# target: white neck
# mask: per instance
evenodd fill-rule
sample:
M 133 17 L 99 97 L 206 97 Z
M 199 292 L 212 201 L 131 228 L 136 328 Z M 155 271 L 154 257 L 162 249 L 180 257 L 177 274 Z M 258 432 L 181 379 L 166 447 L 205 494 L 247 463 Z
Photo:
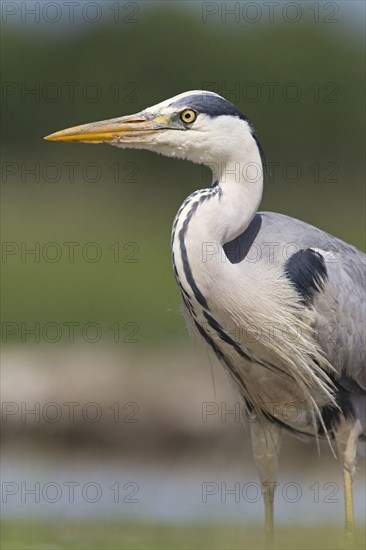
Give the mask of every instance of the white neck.
M 224 161 L 209 164 L 213 174 L 213 183 L 219 182 L 214 187 L 197 191 L 188 197 L 178 212 L 173 226 L 172 247 L 173 259 L 178 273 L 178 277 L 185 288 L 187 280 L 182 255 L 182 238 L 184 240 L 188 261 L 197 284 L 207 279 L 207 270 L 210 277 L 219 276 L 223 266 L 223 245 L 237 237 L 247 228 L 257 211 L 262 197 L 263 183 L 262 165 L 258 148 L 254 138 L 250 137 L 245 146 L 233 151 L 231 157 Z
M 214 200 L 203 203 L 199 213 L 199 227 L 195 227 L 197 232 L 211 238 L 221 246 L 237 237 L 247 228 L 256 213 L 261 201 L 263 188 L 263 172 L 259 153 L 253 156 L 253 161 L 246 158 L 238 158 L 219 164 L 213 172 L 213 183 L 218 182 L 220 189 Z M 254 149 L 253 153 L 258 152 Z
M 232 240 L 243 232 L 252 220 L 261 202 L 263 187 L 263 169 L 259 149 L 255 139 L 247 132 L 244 140 L 235 139 L 235 147 L 231 148 L 230 153 L 217 160 L 213 158 L 206 164 L 212 171 L 212 183 L 219 186 L 193 193 L 185 202 L 185 209 L 178 216 L 184 220 L 186 211 L 190 210 L 190 204 L 202 194 L 215 192 L 213 197 L 200 203 L 190 222 L 190 232 L 198 239 L 206 239 L 210 238 L 221 245 Z

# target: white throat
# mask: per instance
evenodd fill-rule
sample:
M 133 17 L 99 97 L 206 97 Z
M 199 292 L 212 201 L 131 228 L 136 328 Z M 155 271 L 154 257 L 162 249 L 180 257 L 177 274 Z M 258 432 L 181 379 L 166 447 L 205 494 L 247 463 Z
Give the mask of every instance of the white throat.
M 224 254 L 223 245 L 234 239 L 246 229 L 255 215 L 261 201 L 263 186 L 263 172 L 259 149 L 255 140 L 252 135 L 248 135 L 240 147 L 236 146 L 226 158 L 215 162 L 206 163 L 212 170 L 214 185 L 210 188 L 197 191 L 191 194 L 184 202 L 178 212 L 173 225 L 172 242 L 172 255 L 175 272 L 179 283 L 190 295 L 192 286 L 189 274 L 189 269 L 195 281 L 203 290 L 204 282 L 208 281 L 213 277 L 220 277 L 224 266 L 223 261 Z
M 212 197 L 199 204 L 190 224 L 190 233 L 193 233 L 196 239 L 205 239 L 210 238 L 221 246 L 237 237 L 247 228 L 257 211 L 262 198 L 263 186 L 263 168 L 259 149 L 256 140 L 247 130 L 241 135 L 242 139 L 235 135 L 230 136 L 229 140 L 231 145 L 229 153 L 225 142 L 226 153 L 205 163 L 212 171 L 212 182 L 214 187 L 209 190 L 202 190 L 202 193 L 212 193 Z M 243 130 L 242 126 L 238 126 L 238 130 Z

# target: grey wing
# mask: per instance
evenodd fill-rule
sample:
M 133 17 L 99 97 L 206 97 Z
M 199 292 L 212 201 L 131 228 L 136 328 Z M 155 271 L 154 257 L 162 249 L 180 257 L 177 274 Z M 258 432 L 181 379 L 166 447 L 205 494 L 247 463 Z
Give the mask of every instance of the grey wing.
M 352 393 L 366 393 L 366 360 L 365 356 L 366 324 L 366 256 L 354 247 L 319 229 L 304 222 L 281 214 L 260 211 L 254 218 L 245 232 L 234 240 L 224 246 L 227 257 L 233 263 L 248 261 L 273 262 L 280 266 L 284 274 L 295 287 L 305 307 L 310 307 L 314 313 L 314 329 L 320 345 L 330 362 L 339 374 L 339 382 Z

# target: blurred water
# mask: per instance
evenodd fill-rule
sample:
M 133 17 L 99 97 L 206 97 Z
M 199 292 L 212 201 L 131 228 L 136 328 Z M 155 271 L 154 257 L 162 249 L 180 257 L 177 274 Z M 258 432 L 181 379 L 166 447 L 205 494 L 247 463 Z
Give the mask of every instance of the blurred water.
M 112 519 L 169 522 L 236 521 L 252 522 L 261 521 L 263 513 L 260 490 L 256 473 L 245 469 L 230 471 L 200 467 L 185 467 L 169 464 L 151 467 L 107 461 L 79 460 L 48 460 L 30 455 L 21 457 L 10 455 L 4 457 L 1 468 L 2 490 L 2 515 L 3 519 L 84 518 Z M 317 524 L 343 522 L 343 496 L 340 471 L 316 472 L 313 477 L 299 477 L 300 470 L 295 469 L 280 476 L 275 500 L 276 520 L 279 524 Z M 360 524 L 365 518 L 365 473 L 361 468 L 355 476 L 355 517 Z

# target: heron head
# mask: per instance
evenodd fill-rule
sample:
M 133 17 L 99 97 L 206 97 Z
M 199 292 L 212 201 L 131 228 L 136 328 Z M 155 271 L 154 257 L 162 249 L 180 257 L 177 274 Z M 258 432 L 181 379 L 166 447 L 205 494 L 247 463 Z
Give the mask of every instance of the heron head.
M 229 160 L 240 148 L 241 157 L 247 149 L 248 155 L 253 153 L 253 148 L 258 148 L 254 133 L 245 116 L 232 104 L 216 93 L 205 91 L 191 91 L 176 96 L 133 115 L 119 117 L 69 128 L 47 136 L 45 140 L 68 142 L 107 143 L 118 147 L 144 149 L 172 157 L 187 159 L 197 163 L 210 165 L 216 162 Z

